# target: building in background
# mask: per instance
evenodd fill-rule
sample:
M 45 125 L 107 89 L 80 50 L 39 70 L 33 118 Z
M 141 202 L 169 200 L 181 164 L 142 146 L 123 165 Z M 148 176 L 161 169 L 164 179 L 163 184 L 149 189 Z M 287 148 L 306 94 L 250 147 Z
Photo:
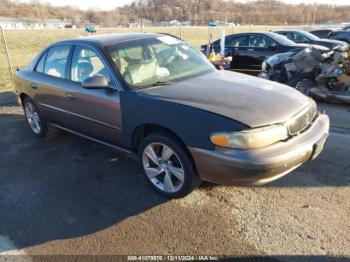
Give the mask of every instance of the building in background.
M 65 28 L 66 22 L 62 20 L 54 19 L 48 19 L 26 18 L 4 17 L 0 16 L 0 26 L 4 29 L 18 30 L 33 29 L 60 29 Z

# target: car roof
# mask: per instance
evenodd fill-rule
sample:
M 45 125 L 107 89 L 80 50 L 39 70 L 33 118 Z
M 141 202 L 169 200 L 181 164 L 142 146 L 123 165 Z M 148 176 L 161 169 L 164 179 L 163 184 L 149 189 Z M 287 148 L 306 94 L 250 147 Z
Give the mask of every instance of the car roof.
M 286 29 L 288 30 L 278 30 L 274 32 L 297 32 L 301 33 L 306 32 L 305 30 L 295 29 L 297 30 L 290 29 Z
M 324 28 L 320 29 L 315 29 L 308 32 L 311 32 L 326 31 L 335 31 L 335 29 L 329 28 Z
M 346 33 L 350 34 L 350 30 L 338 30 L 336 31 L 333 32 L 337 34 L 340 33 Z
M 77 44 L 97 44 L 101 46 L 101 47 L 113 45 L 123 42 L 126 42 L 134 40 L 141 39 L 152 38 L 161 36 L 164 34 L 150 33 L 115 33 L 113 34 L 109 34 L 90 36 L 73 39 L 63 40 L 55 43 L 52 45 L 61 44 L 72 44 L 70 45 Z
M 238 33 L 227 35 L 227 37 L 230 36 L 248 35 L 253 35 L 260 34 L 268 36 L 272 36 L 276 33 L 272 32 L 241 32 L 243 33 Z

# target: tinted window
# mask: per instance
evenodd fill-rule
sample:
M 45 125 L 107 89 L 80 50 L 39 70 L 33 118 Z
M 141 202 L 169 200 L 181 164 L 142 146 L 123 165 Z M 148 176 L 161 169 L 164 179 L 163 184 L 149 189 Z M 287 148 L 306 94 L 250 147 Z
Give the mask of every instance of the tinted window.
M 322 30 L 318 30 L 320 31 L 313 31 L 311 32 L 312 34 L 317 36 L 319 37 L 323 37 L 327 36 L 330 31 Z
M 46 59 L 44 66 L 44 73 L 50 75 L 57 77 L 64 78 L 65 78 L 65 71 L 67 63 L 69 53 L 70 49 L 70 46 L 57 46 L 50 48 L 50 49 L 47 54 Z
M 308 42 L 308 39 L 300 34 L 291 32 L 287 32 L 289 33 L 286 33 L 286 37 L 291 40 L 297 43 L 304 43 Z
M 267 37 L 262 35 L 252 35 L 250 36 L 249 37 L 249 47 L 262 48 L 267 48 L 273 46 L 277 45 L 276 44 L 274 41 Z
M 284 35 L 279 34 L 275 33 L 269 33 L 269 37 L 271 38 L 278 43 L 282 45 L 289 46 L 294 46 L 295 44 L 294 42 L 289 39 Z
M 71 80 L 79 82 L 82 82 L 88 78 L 96 75 L 100 75 L 105 76 L 110 81 L 110 77 L 107 69 L 101 60 L 93 50 L 89 48 L 85 47 L 77 46 L 74 50 L 72 61 L 71 76 Z
M 225 45 L 237 47 L 248 46 L 248 36 L 244 35 L 240 36 L 230 37 L 227 37 L 225 40 Z
M 313 41 L 316 41 L 320 39 L 316 36 L 306 31 L 301 31 L 303 32 L 298 34 L 303 35 L 303 37 L 307 38 Z
M 36 70 L 35 71 L 42 73 L 44 73 L 44 69 L 45 61 L 47 53 L 47 51 L 40 59 L 36 67 Z

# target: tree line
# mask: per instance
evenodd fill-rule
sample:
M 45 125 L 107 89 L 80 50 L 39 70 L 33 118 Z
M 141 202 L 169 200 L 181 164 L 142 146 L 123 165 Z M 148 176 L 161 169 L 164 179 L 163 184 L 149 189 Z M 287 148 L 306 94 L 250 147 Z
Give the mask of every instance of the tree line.
M 15 2 L 8 0 L 0 0 L 0 16 L 46 19 L 60 19 L 76 25 L 91 23 L 106 27 L 124 26 L 130 23 L 158 24 L 162 22 L 171 20 L 186 21 L 190 24 L 195 25 L 204 25 L 211 21 L 216 21 L 239 24 L 262 24 L 266 25 L 326 23 L 330 21 L 335 22 L 346 21 L 350 21 L 350 4 L 346 6 L 320 5 L 307 5 L 303 4 L 293 5 L 276 0 L 259 0 L 243 3 L 232 0 L 139 0 L 110 11 L 90 10 L 84 11 L 69 6 L 59 7 L 48 4 L 42 4 L 37 0 L 35 0 L 29 3 Z

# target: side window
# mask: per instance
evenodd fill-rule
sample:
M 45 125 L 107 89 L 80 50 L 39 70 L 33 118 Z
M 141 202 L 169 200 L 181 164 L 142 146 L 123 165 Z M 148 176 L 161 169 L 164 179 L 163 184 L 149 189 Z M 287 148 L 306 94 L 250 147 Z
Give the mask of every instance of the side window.
M 44 69 L 45 61 L 47 53 L 46 51 L 45 54 L 42 55 L 35 69 L 35 71 L 42 73 L 44 73 Z
M 277 45 L 276 44 L 273 40 L 265 36 L 261 35 L 251 35 L 249 38 L 249 47 L 260 48 L 267 48 L 273 46 Z
M 240 36 L 230 37 L 226 38 L 225 42 L 226 42 L 225 44 L 229 46 L 238 47 L 244 47 L 248 46 L 248 37 L 245 35 Z
M 107 69 L 101 60 L 93 50 L 87 47 L 76 46 L 73 53 L 71 71 L 71 80 L 79 82 L 82 82 L 88 78 L 97 75 L 101 75 L 106 77 L 110 82 L 110 76 Z
M 70 46 L 56 46 L 51 48 L 50 49 L 46 55 L 46 59 L 44 64 L 44 68 L 43 72 L 48 75 L 55 76 L 55 77 L 66 78 L 65 73 L 68 57 L 70 49 Z
M 220 46 L 220 39 L 215 41 L 212 43 L 213 46 L 218 47 Z M 225 44 L 226 46 L 227 37 L 225 40 Z
M 336 33 L 332 32 L 329 34 L 329 38 L 331 39 L 335 39 Z
M 307 38 L 300 34 L 294 33 L 292 33 L 292 38 L 291 40 L 297 43 L 305 43 L 309 42 Z
M 293 33 L 288 32 L 286 33 L 280 33 L 285 36 L 289 39 L 289 40 L 294 41 L 293 36 L 294 38 Z

